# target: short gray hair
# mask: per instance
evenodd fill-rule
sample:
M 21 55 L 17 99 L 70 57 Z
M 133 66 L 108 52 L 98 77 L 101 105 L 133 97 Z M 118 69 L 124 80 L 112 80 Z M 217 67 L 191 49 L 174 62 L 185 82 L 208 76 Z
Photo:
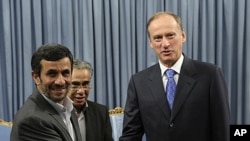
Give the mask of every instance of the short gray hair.
M 73 69 L 87 69 L 90 73 L 92 77 L 93 74 L 93 69 L 90 63 L 89 62 L 78 59 L 74 59 L 73 62 Z

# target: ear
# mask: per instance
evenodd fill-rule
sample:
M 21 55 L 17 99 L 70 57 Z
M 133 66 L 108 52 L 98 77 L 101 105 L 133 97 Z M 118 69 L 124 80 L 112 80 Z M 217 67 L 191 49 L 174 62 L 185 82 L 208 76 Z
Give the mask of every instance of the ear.
M 182 36 L 183 38 L 182 42 L 184 43 L 186 40 L 186 34 L 183 30 L 182 32 Z
M 39 75 L 33 71 L 32 72 L 32 77 L 34 80 L 37 86 L 38 85 L 42 82 L 41 81 Z
M 148 38 L 150 47 L 153 49 L 153 46 L 150 38 Z

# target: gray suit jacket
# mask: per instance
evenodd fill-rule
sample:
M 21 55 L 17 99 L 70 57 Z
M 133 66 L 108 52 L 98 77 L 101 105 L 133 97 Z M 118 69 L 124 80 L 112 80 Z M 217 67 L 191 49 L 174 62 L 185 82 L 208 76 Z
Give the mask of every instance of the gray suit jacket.
M 11 141 L 38 141 L 36 140 L 43 141 L 72 141 L 72 139 L 60 115 L 44 98 L 36 89 L 30 97 L 29 97 L 20 110 L 19 110 L 14 119 L 13 124 L 11 135 Z M 75 132 L 76 140 L 77 141 L 81 141 L 81 138 L 80 131 L 76 114 L 74 110 L 72 112 L 71 121 Z
M 180 71 L 179 78 L 176 90 L 175 98 L 172 112 L 170 112 L 166 98 L 162 81 L 161 72 L 159 64 L 155 65 L 132 76 L 128 88 L 128 92 L 125 110 L 123 133 L 119 141 L 140 141 L 144 132 L 145 132 L 147 141 L 221 141 L 229 141 L 229 131 L 230 117 L 228 95 L 227 87 L 220 69 L 214 65 L 198 61 L 192 60 L 184 56 L 184 61 Z

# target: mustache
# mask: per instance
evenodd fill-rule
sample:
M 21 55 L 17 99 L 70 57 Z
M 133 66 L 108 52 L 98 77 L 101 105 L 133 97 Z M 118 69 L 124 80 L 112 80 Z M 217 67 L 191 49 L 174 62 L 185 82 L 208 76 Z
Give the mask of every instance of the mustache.
M 50 85 L 50 89 L 65 89 L 71 87 L 68 85 L 59 85 L 55 84 L 51 86 Z

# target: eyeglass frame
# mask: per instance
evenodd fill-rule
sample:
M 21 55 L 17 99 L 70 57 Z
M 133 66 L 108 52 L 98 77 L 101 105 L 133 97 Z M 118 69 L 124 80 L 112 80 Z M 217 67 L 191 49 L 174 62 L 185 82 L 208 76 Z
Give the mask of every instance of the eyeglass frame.
M 91 86 L 89 81 L 87 84 L 84 84 L 84 83 L 77 85 L 79 84 L 75 85 L 77 84 L 71 84 L 71 89 L 74 90 L 80 90 L 81 88 L 89 90 L 90 88 L 91 90 Z

